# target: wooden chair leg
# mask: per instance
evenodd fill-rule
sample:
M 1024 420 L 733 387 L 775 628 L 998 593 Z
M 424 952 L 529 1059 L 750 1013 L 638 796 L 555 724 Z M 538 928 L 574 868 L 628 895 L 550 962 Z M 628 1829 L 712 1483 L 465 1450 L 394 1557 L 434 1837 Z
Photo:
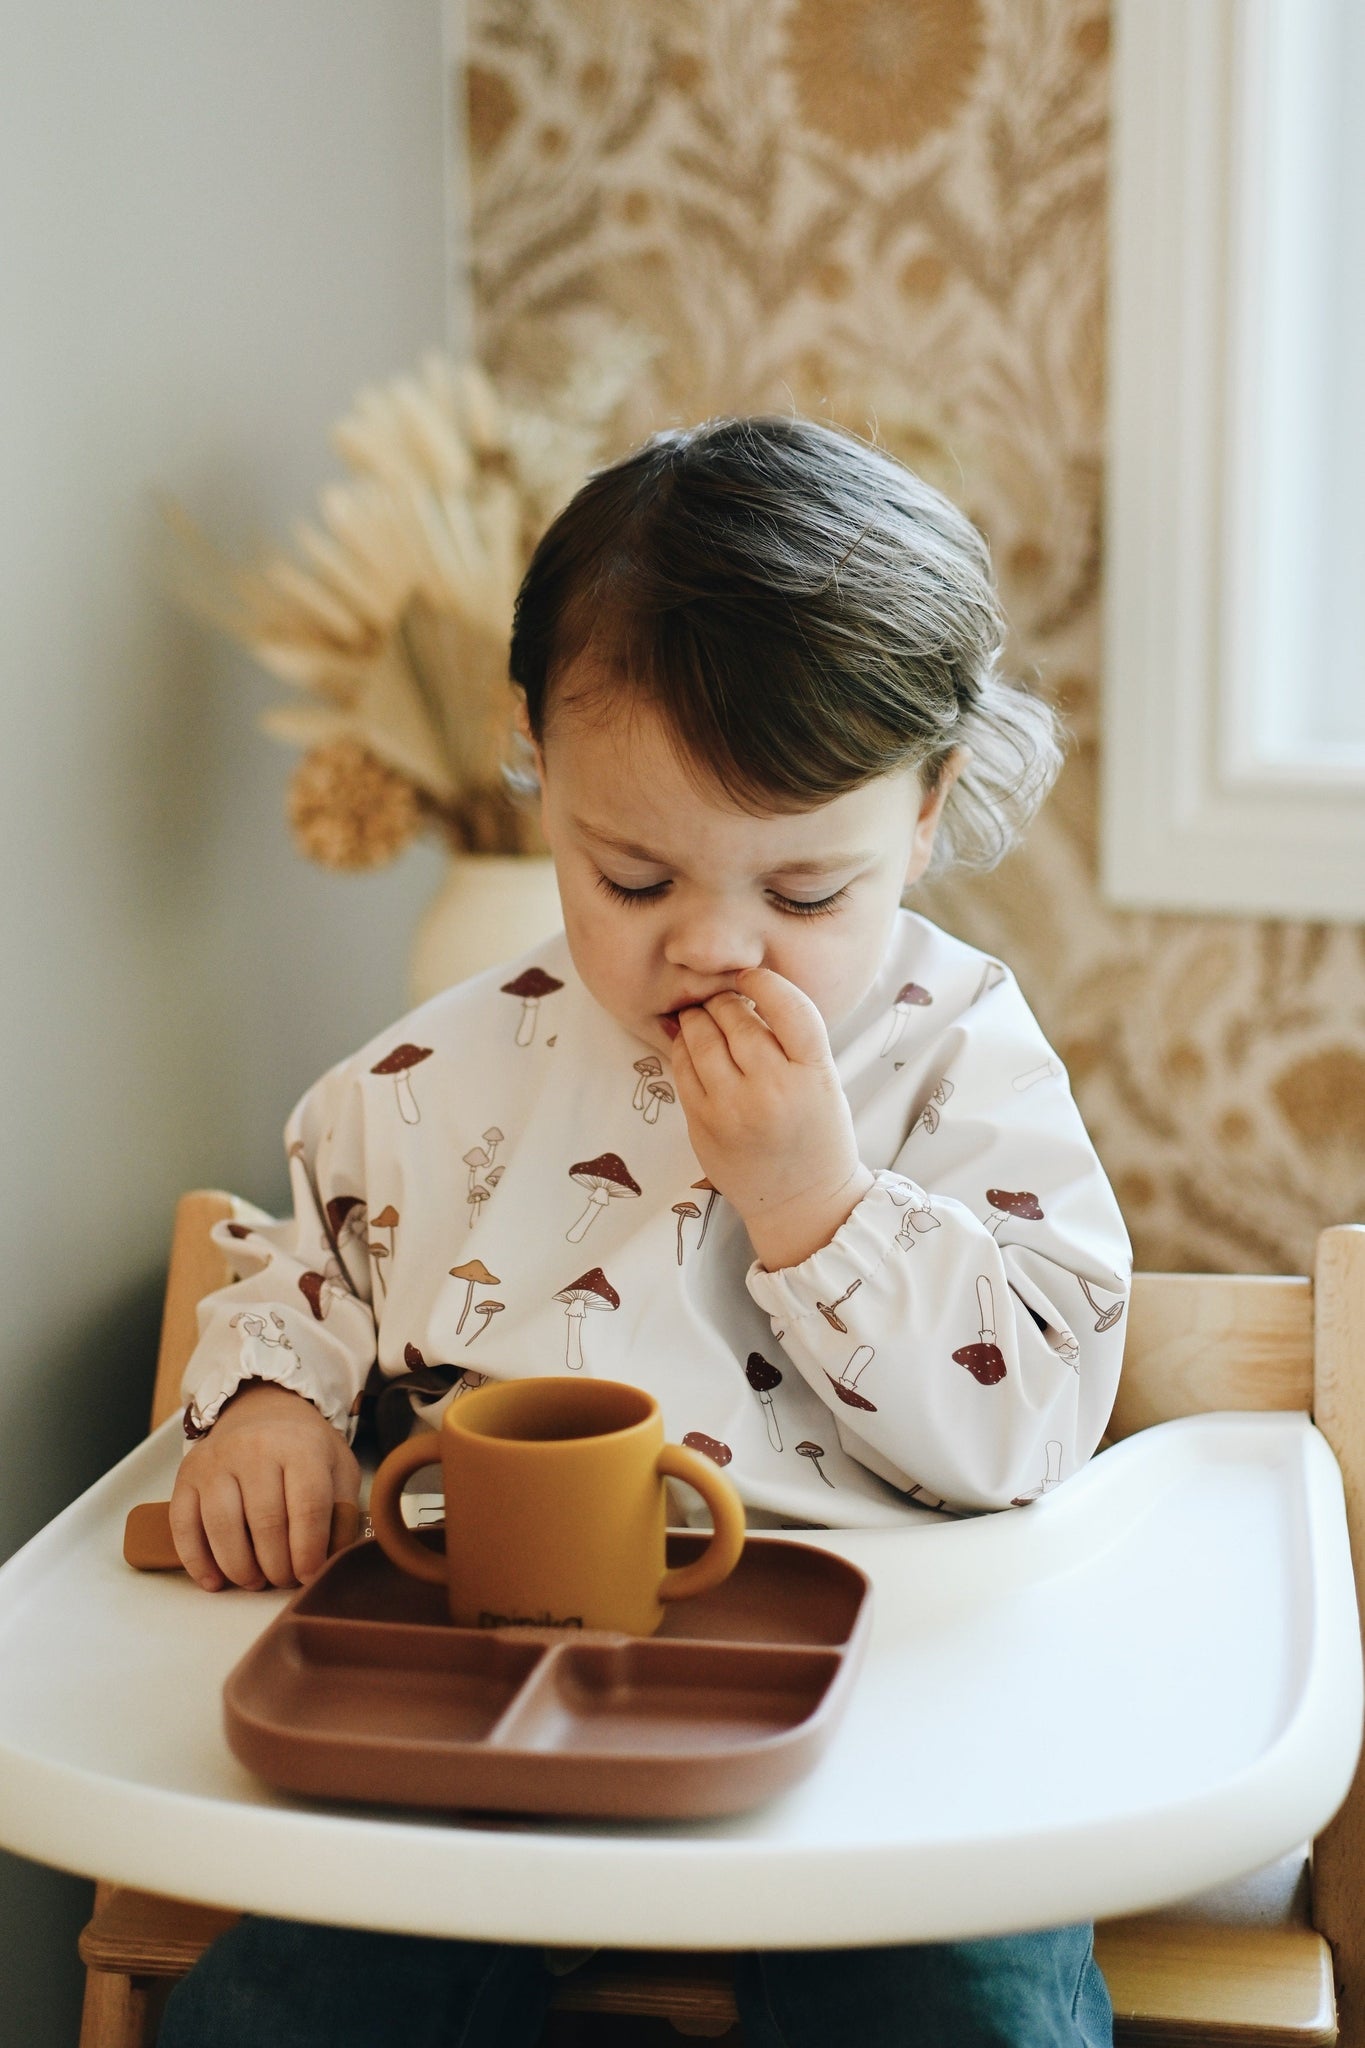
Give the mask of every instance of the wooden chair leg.
M 154 2017 L 149 1982 L 118 1973 L 92 1969 L 87 1971 L 79 2044 L 79 2048 L 152 2048 L 151 2023 Z

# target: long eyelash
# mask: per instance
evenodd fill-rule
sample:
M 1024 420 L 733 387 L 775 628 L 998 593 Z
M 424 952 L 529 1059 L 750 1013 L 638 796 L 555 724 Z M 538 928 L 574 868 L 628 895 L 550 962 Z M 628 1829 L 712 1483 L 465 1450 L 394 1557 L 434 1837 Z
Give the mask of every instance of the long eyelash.
M 627 904 L 638 904 L 657 899 L 668 887 L 668 882 L 661 882 L 642 889 L 631 889 L 617 883 L 605 875 L 599 873 L 596 886 L 613 900 Z
M 846 886 L 823 899 L 807 902 L 786 898 L 774 892 L 769 892 L 771 900 L 786 914 L 807 917 L 829 914 L 835 910 L 847 896 L 848 890 Z
M 784 914 L 800 917 L 815 917 L 830 914 L 835 911 L 847 896 L 848 890 L 846 886 L 823 899 L 806 901 L 787 898 L 774 891 L 768 892 L 770 901 Z M 637 905 L 659 899 L 670 885 L 666 880 L 640 889 L 626 888 L 600 872 L 595 885 L 614 901 L 630 905 Z

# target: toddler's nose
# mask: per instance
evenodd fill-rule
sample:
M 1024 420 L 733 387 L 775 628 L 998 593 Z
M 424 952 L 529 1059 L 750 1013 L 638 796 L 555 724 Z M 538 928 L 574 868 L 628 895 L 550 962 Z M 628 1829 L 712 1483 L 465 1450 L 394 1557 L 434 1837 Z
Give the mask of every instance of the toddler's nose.
M 743 919 L 721 906 L 696 906 L 677 919 L 665 943 L 665 956 L 670 965 L 697 976 L 722 980 L 743 970 L 761 965 L 764 953 L 763 939 Z

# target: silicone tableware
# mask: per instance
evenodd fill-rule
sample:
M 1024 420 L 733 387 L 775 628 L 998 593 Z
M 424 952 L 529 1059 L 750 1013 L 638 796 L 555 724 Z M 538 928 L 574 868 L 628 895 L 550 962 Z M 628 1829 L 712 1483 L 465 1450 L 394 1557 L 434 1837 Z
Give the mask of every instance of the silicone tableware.
M 126 1563 L 139 1571 L 170 1571 L 183 1569 L 171 1532 L 168 1501 L 148 1501 L 129 1509 L 124 1525 L 123 1554 Z M 367 1520 L 353 1501 L 334 1501 L 328 1544 L 329 1556 L 354 1542 L 359 1534 L 369 1534 Z
M 623 1818 L 695 1818 L 744 1810 L 787 1786 L 813 1767 L 847 1701 L 867 1634 L 870 1588 L 862 1571 L 826 1551 L 778 1537 L 748 1537 L 734 1573 L 719 1587 L 667 1612 L 660 1632 L 644 1638 L 591 1630 L 467 1629 L 451 1625 L 441 1589 L 395 1569 L 375 1542 L 361 1542 L 337 1557 L 285 1609 L 229 1675 L 224 1690 L 225 1733 L 237 1758 L 278 1789 L 324 1797 L 426 1807 Z M 705 1550 L 706 1537 L 676 1532 L 668 1537 L 669 1566 L 688 1564 Z

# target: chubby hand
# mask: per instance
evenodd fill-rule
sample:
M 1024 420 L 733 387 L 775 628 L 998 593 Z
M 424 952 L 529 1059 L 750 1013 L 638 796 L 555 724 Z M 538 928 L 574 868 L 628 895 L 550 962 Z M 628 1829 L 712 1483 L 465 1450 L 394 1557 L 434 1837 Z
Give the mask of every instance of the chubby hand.
M 769 1271 L 796 1264 L 828 1242 L 874 1181 L 859 1159 L 852 1119 L 834 1064 L 823 1019 L 807 995 L 770 969 L 756 968 L 736 975 L 736 988 L 678 1014 L 679 1034 L 673 1043 L 673 1078 L 696 1155 L 707 1177 L 743 1218 L 756 1254 Z
M 326 1561 L 333 1500 L 359 1498 L 360 1466 L 342 1437 L 312 1403 L 297 1393 L 264 1381 L 245 1383 L 223 1408 L 208 1435 L 191 1446 L 180 1464 L 170 1506 L 171 1531 L 184 1569 L 208 1591 L 221 1590 L 228 1582 L 247 1588 L 281 1587 L 308 1580 Z

